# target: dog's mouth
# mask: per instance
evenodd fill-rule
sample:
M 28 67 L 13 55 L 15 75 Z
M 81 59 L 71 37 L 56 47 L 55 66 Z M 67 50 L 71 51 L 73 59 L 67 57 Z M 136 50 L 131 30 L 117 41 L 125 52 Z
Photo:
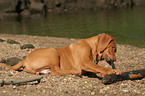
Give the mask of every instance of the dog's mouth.
M 110 59 L 107 55 L 106 58 L 105 58 L 107 63 L 111 66 L 112 66 L 112 69 L 117 69 L 115 67 L 114 60 Z
M 108 62 L 111 67 L 112 65 L 112 69 L 116 69 L 115 66 L 114 61 L 110 60 L 111 61 L 106 61 Z

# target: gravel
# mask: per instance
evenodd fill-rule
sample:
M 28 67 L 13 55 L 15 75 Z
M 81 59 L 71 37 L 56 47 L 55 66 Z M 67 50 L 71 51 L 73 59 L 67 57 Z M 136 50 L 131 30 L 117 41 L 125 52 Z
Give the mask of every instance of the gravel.
M 105 85 L 101 83 L 103 82 L 97 78 L 90 77 L 86 76 L 83 76 L 79 77 L 74 75 L 56 76 L 52 76 L 49 74 L 47 75 L 43 75 L 43 80 L 42 78 L 41 83 L 37 84 L 36 82 L 32 82 L 27 84 L 17 85 L 5 85 L 1 87 L 0 88 L 0 96 L 90 96 L 88 95 L 97 96 L 145 96 L 145 78 L 138 80 L 129 80 L 121 81 L 109 85 Z M 70 44 L 79 40 L 80 39 L 75 39 L 71 38 L 71 39 L 64 38 L 46 37 L 36 36 L 18 35 L 0 34 L 0 39 L 5 40 L 4 42 L 0 42 L 0 60 L 5 59 L 7 59 L 13 57 L 17 57 L 21 59 L 28 54 L 34 49 L 20 49 L 20 45 L 21 46 L 25 44 L 32 44 L 35 48 L 36 49 L 39 48 L 48 48 L 53 47 L 57 48 L 64 47 Z M 117 51 L 116 55 L 117 57 L 116 68 L 122 72 L 130 71 L 134 70 L 145 69 L 145 48 L 140 48 L 130 45 L 123 45 L 117 44 L 118 51 Z M 19 72 L 2 67 L 0 67 L 0 79 L 5 79 L 3 80 L 12 79 L 16 79 L 32 78 L 37 76 L 37 75 L 24 72 Z M 102 61 L 98 64 L 109 69 L 112 67 L 104 61 Z M 21 44 L 10 44 L 6 42 L 8 39 L 13 40 L 15 40 Z

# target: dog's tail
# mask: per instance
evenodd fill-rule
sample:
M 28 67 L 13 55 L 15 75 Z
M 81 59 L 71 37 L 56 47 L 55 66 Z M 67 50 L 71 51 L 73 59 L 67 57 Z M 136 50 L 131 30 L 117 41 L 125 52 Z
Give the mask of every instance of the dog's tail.
M 11 67 L 7 65 L 4 64 L 0 64 L 0 66 L 1 66 L 14 70 L 19 70 L 22 66 L 23 68 L 23 65 L 25 60 L 24 59 L 17 64 Z

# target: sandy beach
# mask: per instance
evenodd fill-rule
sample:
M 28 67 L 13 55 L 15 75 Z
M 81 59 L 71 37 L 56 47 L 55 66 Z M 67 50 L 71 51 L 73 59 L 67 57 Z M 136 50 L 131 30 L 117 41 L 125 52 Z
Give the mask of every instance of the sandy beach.
M 119 81 L 119 82 L 108 85 L 104 85 L 98 78 L 93 78 L 86 76 L 79 77 L 74 75 L 58 76 L 52 76 L 50 74 L 46 75 L 43 75 L 43 78 L 40 83 L 36 85 L 34 84 L 29 83 L 24 85 L 5 85 L 2 87 L 0 87 L 0 92 L 1 96 L 90 96 L 88 95 L 97 96 L 124 96 L 122 95 L 131 96 L 144 96 L 145 94 L 145 78 L 144 78 L 140 80 L 133 80 Z M 75 39 L 61 38 L 42 36 L 36 36 L 20 35 L 0 34 L 0 39 L 6 40 L 4 42 L 0 42 L 0 60 L 9 58 L 13 57 L 17 57 L 21 59 L 32 51 L 38 48 L 57 48 L 64 47 L 70 44 L 79 40 L 80 39 Z M 145 69 L 145 48 L 139 48 L 131 45 L 127 45 L 117 44 L 117 49 L 116 58 L 117 56 L 116 68 L 122 72 L 125 72 L 134 70 Z M 0 67 L 0 79 L 20 79 L 32 77 L 36 77 L 38 75 L 31 74 L 24 72 L 19 72 L 11 70 L 6 68 Z M 36 48 L 34 49 L 20 49 L 20 46 L 24 44 L 31 44 Z M 102 61 L 98 64 L 108 69 L 112 67 L 104 61 Z M 20 43 L 21 44 L 8 44 L 7 41 L 9 39 L 14 40 Z

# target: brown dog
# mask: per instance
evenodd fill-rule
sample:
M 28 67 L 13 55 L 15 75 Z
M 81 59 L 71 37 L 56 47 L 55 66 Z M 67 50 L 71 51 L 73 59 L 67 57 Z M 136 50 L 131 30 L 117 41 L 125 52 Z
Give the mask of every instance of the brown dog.
M 45 74 L 51 72 L 51 75 L 64 75 L 73 74 L 80 75 L 82 72 L 82 70 L 85 71 L 96 73 L 96 75 L 103 76 L 107 74 L 114 74 L 118 75 L 121 73 L 117 70 L 113 69 L 107 69 L 103 67 L 96 64 L 97 63 L 101 60 L 105 60 L 104 59 L 111 65 L 115 68 L 113 63 L 116 59 L 115 55 L 116 49 L 116 44 L 113 38 L 110 36 L 104 33 L 103 33 L 96 36 L 90 38 L 84 39 L 81 40 L 72 44 L 64 48 L 45 48 L 37 49 L 31 52 L 27 57 L 17 64 L 11 67 L 10 67 L 6 65 L 2 64 L 0 66 L 4 66 L 11 69 L 16 70 L 23 68 L 23 70 L 27 72 L 36 74 L 45 73 Z

